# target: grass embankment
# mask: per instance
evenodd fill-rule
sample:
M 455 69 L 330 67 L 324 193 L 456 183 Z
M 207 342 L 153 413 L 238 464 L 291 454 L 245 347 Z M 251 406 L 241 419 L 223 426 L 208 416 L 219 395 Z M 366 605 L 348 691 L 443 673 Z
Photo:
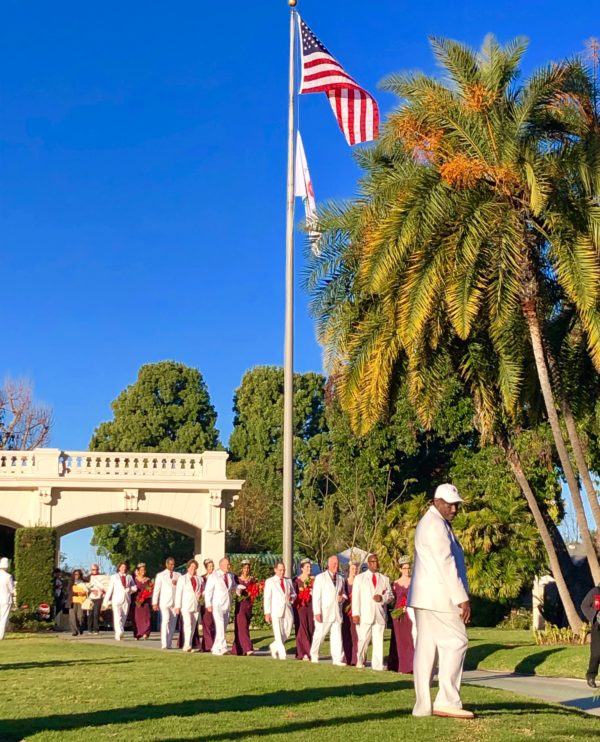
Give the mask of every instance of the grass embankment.
M 399 740 L 507 741 L 535 738 L 547 740 L 590 739 L 598 734 L 598 719 L 496 690 L 464 686 L 463 703 L 478 714 L 474 722 L 435 718 L 415 719 L 409 714 L 414 700 L 411 677 L 293 661 L 282 662 L 260 657 L 240 658 L 143 650 L 124 642 L 120 645 L 96 645 L 50 638 L 21 639 L 10 637 L 0 645 L 0 740 L 41 740 L 52 742 L 75 740 L 158 740 L 165 742 L 190 739 L 203 741 L 268 739 L 273 740 L 369 741 L 380 738 Z
M 521 630 L 509 630 L 473 628 L 469 630 L 469 647 L 465 669 L 480 669 L 504 671 L 553 677 L 561 677 L 584 678 L 589 658 L 589 645 L 581 646 L 537 646 L 534 642 L 532 632 Z

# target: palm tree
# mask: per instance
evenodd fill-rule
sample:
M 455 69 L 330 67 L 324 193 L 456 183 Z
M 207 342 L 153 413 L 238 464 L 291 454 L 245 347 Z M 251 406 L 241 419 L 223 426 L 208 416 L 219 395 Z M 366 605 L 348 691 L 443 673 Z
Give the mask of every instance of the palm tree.
M 543 318 L 556 308 L 547 305 L 557 286 L 581 320 L 591 358 L 600 367 L 600 315 L 598 311 L 600 274 L 600 211 L 584 185 L 597 181 L 594 157 L 584 158 L 574 120 L 582 127 L 575 103 L 585 94 L 585 71 L 576 63 L 553 65 L 537 73 L 521 87 L 513 85 L 526 44 L 521 38 L 503 48 L 488 36 L 479 55 L 457 43 L 434 38 L 433 51 L 451 79 L 447 85 L 425 75 L 391 76 L 384 85 L 404 99 L 400 108 L 389 117 L 380 146 L 360 158 L 368 174 L 362 183 L 363 196 L 347 209 L 324 211 L 321 229 L 327 235 L 321 265 L 313 277 L 321 339 L 339 369 L 342 401 L 360 431 L 368 428 L 384 413 L 393 389 L 394 372 L 402 348 L 407 354 L 409 368 L 413 368 L 423 345 L 436 346 L 447 328 L 446 315 L 458 337 L 466 340 L 484 315 L 493 351 L 498 356 L 499 387 L 504 408 L 512 414 L 519 403 L 523 376 L 523 337 L 528 337 L 546 410 L 594 579 L 600 581 L 600 566 L 589 531 L 579 487 L 560 426 L 543 333 Z M 353 276 L 350 293 L 343 297 L 349 275 Z

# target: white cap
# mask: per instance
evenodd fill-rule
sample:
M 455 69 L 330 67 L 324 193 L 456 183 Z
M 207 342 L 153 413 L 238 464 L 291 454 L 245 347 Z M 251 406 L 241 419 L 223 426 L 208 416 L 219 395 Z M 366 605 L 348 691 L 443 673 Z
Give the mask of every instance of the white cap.
M 4 557 L 5 558 L 0 559 L 0 569 L 4 569 L 8 570 L 9 568 L 9 562 L 8 558 Z
M 445 482 L 437 487 L 434 495 L 434 499 L 443 499 L 446 503 L 451 504 L 464 502 L 460 496 L 457 489 L 454 485 Z

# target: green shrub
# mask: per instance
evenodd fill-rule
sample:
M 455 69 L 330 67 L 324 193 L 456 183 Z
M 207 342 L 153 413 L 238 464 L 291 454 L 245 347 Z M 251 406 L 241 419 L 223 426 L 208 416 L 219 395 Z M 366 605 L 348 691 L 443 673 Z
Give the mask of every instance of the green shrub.
M 536 645 L 582 645 L 586 643 L 587 636 L 590 630 L 589 624 L 584 623 L 579 633 L 575 633 L 570 627 L 560 628 L 548 622 L 545 630 L 536 630 L 533 632 Z
M 15 537 L 15 575 L 17 583 L 17 605 L 25 611 L 35 612 L 40 604 L 46 603 L 52 606 L 53 602 L 53 572 L 55 565 L 57 541 L 57 534 L 55 529 L 44 527 L 18 528 Z
M 531 629 L 533 622 L 532 612 L 530 609 L 522 608 L 513 608 L 510 612 L 497 626 L 497 628 L 508 629 L 520 629 L 527 630 Z
M 17 609 L 10 614 L 9 619 L 9 624 L 12 631 L 17 632 L 38 632 L 51 631 L 55 630 L 54 622 L 50 619 L 40 620 L 36 611 Z

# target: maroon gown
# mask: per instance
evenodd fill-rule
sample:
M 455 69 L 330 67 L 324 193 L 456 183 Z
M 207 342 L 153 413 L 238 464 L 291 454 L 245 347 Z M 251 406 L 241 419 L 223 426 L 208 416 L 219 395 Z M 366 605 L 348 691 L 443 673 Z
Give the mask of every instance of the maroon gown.
M 387 666 L 388 670 L 410 675 L 413 671 L 414 648 L 412 634 L 412 622 L 406 610 L 401 617 L 392 619 L 392 626 L 389 655 Z M 394 608 L 406 607 L 408 588 L 398 584 L 394 583 L 392 587 L 396 598 Z
M 345 588 L 345 594 L 349 597 L 343 606 L 342 638 L 344 654 L 348 665 L 356 666 L 357 661 L 358 636 L 356 626 L 352 621 L 351 611 L 350 613 L 352 591 L 352 587 L 346 579 Z
M 314 620 L 312 604 L 312 590 L 313 578 L 311 578 L 311 597 L 307 604 L 300 605 L 297 597 L 294 603 L 294 619 L 296 642 L 296 659 L 302 660 L 306 657 L 310 658 L 310 653 L 314 629 Z M 295 577 L 293 582 L 296 593 L 298 596 L 303 586 L 299 577 Z
M 216 634 L 216 627 L 214 622 L 214 618 L 212 613 L 206 610 L 205 606 L 203 605 L 200 610 L 200 618 L 202 626 L 202 650 L 205 652 L 210 652 L 213 646 Z M 202 582 L 201 593 L 204 594 L 204 592 L 208 575 L 203 575 Z
M 235 606 L 234 629 L 234 640 L 231 650 L 231 655 L 245 655 L 254 650 L 250 635 L 250 625 L 252 617 L 252 602 L 249 596 L 243 600 L 237 600 Z M 247 581 L 237 576 L 237 582 L 239 585 L 246 586 L 255 581 L 251 576 Z
M 145 599 L 142 605 L 138 604 L 137 600 L 144 590 L 150 581 L 149 579 L 143 582 L 135 578 L 135 584 L 137 588 L 137 592 L 132 597 L 132 601 L 134 605 L 133 621 L 134 635 L 136 639 L 150 636 L 152 615 L 151 610 L 151 596 Z

